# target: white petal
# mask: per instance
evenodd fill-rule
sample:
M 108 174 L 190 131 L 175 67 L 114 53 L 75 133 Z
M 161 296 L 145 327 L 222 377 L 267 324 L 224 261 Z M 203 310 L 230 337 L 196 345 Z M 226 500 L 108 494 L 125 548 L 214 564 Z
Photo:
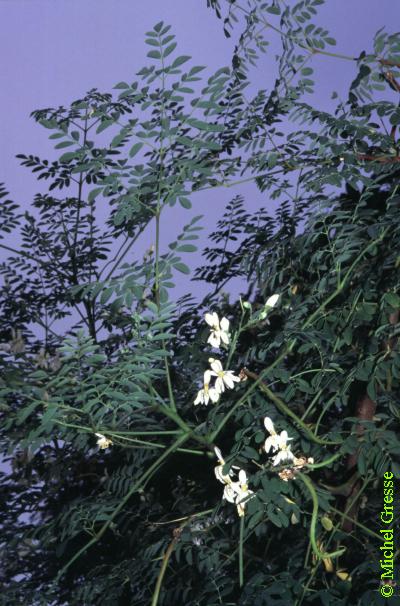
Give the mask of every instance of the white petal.
M 220 338 L 219 333 L 213 332 L 212 331 L 207 341 L 211 346 L 215 348 L 219 348 L 220 344 Z
M 204 391 L 203 389 L 199 391 L 196 398 L 194 402 L 194 405 L 197 405 L 204 402 Z
M 215 389 L 214 388 L 210 388 L 209 391 L 209 395 L 212 402 L 215 403 L 219 401 L 220 396 L 219 392 Z
M 240 517 L 244 516 L 246 504 L 249 499 L 248 497 L 252 498 L 255 496 L 254 495 L 253 491 L 249 490 L 245 492 L 244 492 L 236 498 L 237 510 Z
M 221 394 L 222 393 L 225 391 L 225 387 L 223 379 L 220 377 L 219 376 L 216 380 L 215 384 L 215 388 L 217 391 L 217 392 Z
M 226 371 L 223 376 L 223 380 L 227 386 L 231 389 L 235 388 L 234 387 L 234 383 L 236 382 L 240 382 L 240 378 L 234 375 L 232 371 Z
M 273 464 L 275 466 L 284 461 L 291 460 L 293 461 L 295 457 L 294 456 L 289 447 L 288 447 L 284 450 L 280 450 L 276 456 L 275 456 Z
M 265 427 L 270 434 L 274 434 L 276 433 L 274 427 L 274 425 L 271 419 L 272 418 L 266 417 L 264 419 L 264 423 Z
M 213 371 L 217 373 L 222 371 L 223 370 L 222 365 L 220 361 L 212 358 L 210 358 L 209 361 L 211 367 Z
M 206 313 L 204 317 L 205 320 L 208 325 L 213 326 L 212 315 L 210 313 Z
M 230 480 L 229 476 L 225 475 L 224 475 L 222 471 L 223 467 L 224 466 L 220 465 L 216 467 L 215 466 L 214 470 L 216 478 L 222 483 L 225 484 L 227 484 Z
M 265 304 L 267 306 L 271 307 L 275 307 L 279 299 L 280 295 L 279 294 L 275 294 L 268 298 Z
M 220 335 L 222 342 L 226 344 L 227 346 L 229 343 L 229 337 L 228 333 L 222 331 L 220 334 Z
M 286 454 L 286 458 L 287 460 L 291 460 L 293 461 L 295 457 L 291 450 L 290 451 L 290 447 L 289 447 L 284 451 Z
M 216 312 L 212 312 L 214 313 L 206 313 L 205 316 L 205 320 L 209 326 L 214 327 L 219 327 L 219 321 L 218 316 Z
M 214 447 L 214 451 L 219 461 L 223 464 L 224 464 L 224 460 L 220 449 L 216 446 Z
M 279 446 L 281 449 L 285 447 L 287 443 L 288 437 L 287 431 L 285 430 L 283 430 L 280 434 L 278 438 Z
M 237 496 L 237 495 L 240 490 L 237 484 L 237 483 L 232 482 L 231 484 L 225 486 L 224 492 L 223 494 L 223 498 L 229 502 L 234 503 L 235 503 Z
M 266 453 L 269 453 L 271 449 L 273 453 L 274 452 L 278 450 L 278 446 L 276 443 L 276 436 L 270 436 L 266 439 L 264 447 Z
M 229 331 L 229 320 L 225 317 L 223 317 L 220 322 L 220 326 L 222 331 L 227 332 Z
M 99 433 L 95 433 L 96 436 L 101 439 L 105 439 L 105 436 L 103 434 Z
M 210 370 L 206 370 L 204 373 L 204 385 L 209 385 L 211 378 L 211 372 Z
M 234 382 L 239 382 L 241 381 L 240 377 L 239 377 L 235 375 L 234 375 L 233 371 L 227 371 L 230 375 L 230 376 Z
M 224 383 L 229 389 L 233 389 L 234 387 L 234 383 L 231 376 L 227 373 L 224 373 L 224 375 L 222 378 L 222 379 Z
M 279 464 L 283 459 L 284 461 L 284 451 L 279 451 L 275 457 L 274 457 L 273 461 L 273 465 L 275 466 L 279 465 Z
M 245 471 L 244 470 L 240 470 L 239 475 L 239 480 L 240 484 L 247 484 L 247 476 Z

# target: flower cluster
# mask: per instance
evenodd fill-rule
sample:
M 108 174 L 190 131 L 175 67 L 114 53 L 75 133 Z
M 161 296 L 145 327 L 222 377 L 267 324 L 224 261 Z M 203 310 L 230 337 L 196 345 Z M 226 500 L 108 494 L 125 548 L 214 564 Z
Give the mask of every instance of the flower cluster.
M 110 440 L 112 439 L 106 438 L 103 434 L 97 433 L 95 433 L 96 437 L 98 438 L 97 440 L 97 444 L 99 447 L 99 448 L 103 450 L 106 449 L 114 443 Z
M 291 447 L 287 442 L 293 438 L 289 438 L 285 430 L 278 434 L 275 430 L 272 420 L 268 417 L 265 417 L 264 421 L 264 425 L 270 436 L 266 439 L 264 447 L 265 451 L 267 454 L 271 451 L 276 454 L 273 458 L 273 465 L 275 466 L 285 461 L 293 461 L 294 455 L 291 451 Z
M 213 347 L 219 348 L 221 341 L 226 345 L 230 344 L 229 343 L 229 320 L 224 317 L 220 321 L 218 316 L 216 312 L 211 313 L 205 313 L 205 320 L 211 328 L 211 332 L 207 342 Z
M 294 455 L 288 442 L 288 441 L 293 439 L 289 438 L 287 433 L 284 429 L 279 435 L 275 430 L 273 422 L 269 417 L 265 417 L 264 421 L 264 425 L 270 435 L 266 440 L 264 446 L 265 451 L 267 454 L 271 451 L 275 454 L 272 460 L 272 464 L 275 466 L 288 461 L 291 465 L 277 473 L 281 479 L 285 481 L 295 478 L 295 471 L 300 469 L 306 465 L 314 463 L 314 458 L 299 457 L 299 458 Z
M 245 513 L 245 505 L 248 500 L 254 496 L 254 492 L 248 488 L 246 472 L 240 468 L 234 467 L 228 471 L 228 475 L 223 473 L 223 468 L 225 464 L 222 454 L 219 448 L 215 447 L 214 450 L 220 464 L 214 468 L 216 478 L 225 485 L 223 497 L 227 501 L 236 505 L 239 517 L 243 517 Z M 233 482 L 232 478 L 234 475 L 233 469 L 237 469 L 238 480 Z
M 233 389 L 235 382 L 242 380 L 230 370 L 223 370 L 222 363 L 218 360 L 213 358 L 209 358 L 210 369 L 208 369 L 204 372 L 203 387 L 199 390 L 193 405 L 203 404 L 207 405 L 210 400 L 214 403 L 218 402 L 220 395 L 226 390 L 224 388 Z M 227 345 L 229 344 L 229 320 L 223 317 L 220 321 L 216 312 L 205 314 L 205 319 L 211 328 L 211 332 L 208 341 L 213 347 L 219 347 L 221 342 Z M 211 378 L 216 376 L 214 386 L 210 387 Z

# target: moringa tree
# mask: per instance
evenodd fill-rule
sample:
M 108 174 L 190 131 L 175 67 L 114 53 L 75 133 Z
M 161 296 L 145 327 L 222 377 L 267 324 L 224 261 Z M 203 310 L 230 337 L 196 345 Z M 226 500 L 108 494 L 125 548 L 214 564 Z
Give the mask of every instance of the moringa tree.
M 397 141 L 400 37 L 378 32 L 372 52 L 348 59 L 327 49 L 335 43 L 313 19 L 321 0 L 291 3 L 208 1 L 231 35 L 232 27 L 243 27 L 230 68 L 223 68 L 203 83 L 202 68 L 178 53 L 169 27 L 160 22 L 146 36 L 151 64 L 138 73 L 138 81 L 117 83 L 115 96 L 93 90 L 67 108 L 39 110 L 32 116 L 49 131 L 60 156 L 53 162 L 21 154 L 21 161 L 49 183 L 49 192 L 35 196 L 32 212 L 23 214 L 2 189 L 2 230 L 21 230 L 22 246 L 13 250 L 6 239 L 0 243 L 11 254 L 3 266 L 1 345 L 2 451 L 13 465 L 1 488 L 8 507 L 1 511 L 3 599 L 5 604 L 136 605 L 261 604 L 380 604 L 380 512 L 383 506 L 383 473 L 399 474 L 398 409 L 400 358 L 398 351 L 399 196 L 397 190 L 399 153 Z M 193 276 L 213 287 L 200 303 L 189 295 L 174 302 L 169 293 L 179 272 L 190 272 L 181 255 L 193 252 L 202 217 L 194 216 L 164 251 L 160 247 L 163 209 L 178 204 L 189 211 L 194 193 L 247 182 L 254 182 L 266 198 L 280 201 L 278 212 L 248 213 L 243 197 L 234 195 L 204 252 L 205 263 Z M 331 113 L 312 107 L 304 98 L 313 86 L 311 62 L 316 53 L 354 62 L 355 75 L 347 98 Z M 274 30 L 283 44 L 275 84 L 249 97 L 246 92 L 259 53 L 267 48 L 265 33 Z M 137 237 L 147 225 L 155 231 L 155 250 L 134 252 Z M 232 277 L 244 279 L 243 297 L 233 302 L 221 291 Z M 392 579 L 386 575 L 382 591 L 391 591 Z M 103 226 L 99 207 L 110 209 Z

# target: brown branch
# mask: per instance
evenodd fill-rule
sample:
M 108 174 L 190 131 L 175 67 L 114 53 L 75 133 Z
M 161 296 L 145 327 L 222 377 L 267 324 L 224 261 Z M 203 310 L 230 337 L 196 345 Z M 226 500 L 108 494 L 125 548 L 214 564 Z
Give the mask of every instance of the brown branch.
M 382 72 L 383 77 L 392 89 L 396 92 L 400 92 L 400 85 L 395 78 L 393 73 L 389 70 Z
M 365 431 L 364 421 L 372 421 L 376 410 L 376 403 L 365 392 L 358 400 L 356 404 L 355 416 L 361 421 L 356 427 L 356 433 L 360 441 Z M 347 513 L 350 518 L 356 519 L 357 517 L 360 501 L 356 496 L 361 487 L 361 481 L 359 477 L 353 484 L 345 505 L 344 511 L 346 511 L 347 503 L 355 500 Z M 359 454 L 358 448 L 357 451 L 349 455 L 347 461 L 347 469 L 350 470 L 356 468 Z M 391 337 L 384 343 L 386 350 L 392 350 L 395 346 L 397 341 L 397 337 Z M 350 533 L 353 527 L 353 521 L 347 518 L 343 522 L 342 527 L 343 531 Z M 393 325 L 397 324 L 399 320 L 399 309 L 389 315 L 389 323 Z
M 393 61 L 385 59 L 379 59 L 379 63 L 382 65 L 396 67 L 400 68 L 400 63 L 398 62 Z
M 163 580 L 168 564 L 169 560 L 178 541 L 182 533 L 184 527 L 187 523 L 191 521 L 191 517 L 186 520 L 178 527 L 173 529 L 173 539 L 162 557 L 162 565 L 160 569 L 152 599 L 151 606 L 157 606 L 161 588 Z
M 366 154 L 357 154 L 357 159 L 361 160 L 381 162 L 382 164 L 387 163 L 396 162 L 400 162 L 400 156 L 396 156 L 384 155 L 377 156 Z

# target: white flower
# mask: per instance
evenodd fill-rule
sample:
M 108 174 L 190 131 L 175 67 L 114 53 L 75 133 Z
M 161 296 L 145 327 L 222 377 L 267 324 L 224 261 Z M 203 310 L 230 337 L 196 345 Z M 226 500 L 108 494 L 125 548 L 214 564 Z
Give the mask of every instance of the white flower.
M 223 465 L 219 465 L 214 468 L 215 475 L 217 479 L 218 480 L 222 483 L 228 485 L 231 481 L 230 477 L 233 473 L 230 469 L 228 473 L 229 474 L 224 474 L 223 471 Z
M 221 450 L 217 447 L 215 445 L 214 450 L 214 451 L 220 464 L 224 464 L 225 463 L 223 458 L 222 455 Z
M 240 382 L 240 378 L 232 373 L 234 371 L 223 371 L 222 365 L 220 361 L 209 357 L 209 361 L 212 371 L 209 372 L 213 376 L 217 377 L 215 384 L 215 388 L 219 394 L 225 391 L 225 386 L 230 389 L 234 389 L 234 382 Z
M 231 481 L 230 484 L 226 484 L 223 494 L 223 499 L 224 499 L 231 503 L 235 504 L 237 495 L 239 490 L 238 484 L 236 481 L 235 483 Z
M 265 443 L 264 448 L 267 454 L 272 448 L 272 453 L 285 448 L 287 444 L 287 441 L 293 438 L 288 438 L 288 434 L 285 430 L 278 434 L 275 430 L 272 420 L 268 417 L 265 417 L 264 424 L 267 430 L 271 435 L 266 439 Z
M 222 459 L 219 465 L 214 468 L 215 475 L 217 479 L 218 480 L 222 483 L 228 485 L 232 483 L 230 476 L 234 475 L 233 474 L 232 470 L 230 468 L 227 474 L 223 474 L 223 468 L 226 462 Z
M 195 400 L 194 401 L 194 405 L 203 404 L 207 405 L 210 399 L 214 404 L 219 400 L 220 394 L 217 389 L 213 387 L 211 389 L 209 386 L 212 374 L 210 370 L 206 370 L 204 374 L 204 388 L 200 389 Z
M 264 423 L 266 430 L 271 434 L 266 440 L 264 446 L 266 453 L 270 453 L 270 450 L 277 453 L 273 458 L 273 465 L 275 466 L 284 461 L 294 461 L 295 457 L 291 451 L 287 442 L 294 438 L 289 438 L 286 430 L 283 430 L 279 435 L 275 430 L 273 422 L 269 417 L 264 417 Z
M 246 501 L 255 493 L 248 488 L 246 472 L 243 470 L 239 470 L 239 480 L 235 482 L 231 481 L 225 487 L 223 495 L 223 498 L 229 502 L 237 506 L 238 515 L 241 517 L 245 515 L 245 505 Z
M 220 321 L 218 316 L 216 312 L 211 313 L 205 313 L 205 320 L 211 328 L 211 333 L 207 341 L 212 347 L 219 348 L 221 341 L 228 346 L 229 342 L 229 320 L 224 317 Z
M 228 474 L 223 474 L 223 468 L 225 464 L 225 461 L 219 448 L 214 446 L 214 450 L 220 464 L 214 468 L 215 475 L 218 480 L 222 483 L 228 485 L 232 483 L 230 476 L 234 473 L 229 469 Z
M 239 489 L 236 496 L 235 502 L 237 506 L 238 515 L 241 517 L 245 515 L 245 505 L 248 500 L 254 496 L 254 492 L 248 488 L 246 471 L 240 470 L 239 474 L 239 478 L 238 487 Z
M 268 454 L 272 448 L 272 452 L 275 452 L 279 450 L 280 437 L 279 435 L 275 433 L 267 438 L 264 445 L 265 452 Z
M 253 491 L 249 490 L 247 482 L 247 476 L 245 471 L 238 468 L 234 468 L 239 470 L 238 477 L 238 481 L 233 481 L 231 478 L 233 471 L 229 470 L 228 474 L 223 474 L 223 466 L 226 465 L 219 447 L 214 447 L 214 450 L 219 462 L 219 464 L 214 470 L 216 477 L 221 483 L 225 484 L 223 495 L 223 499 L 237 506 L 238 515 L 241 517 L 245 514 L 245 502 L 254 495 Z
M 276 434 L 276 433 L 272 419 L 268 417 L 265 417 L 264 420 L 264 425 L 267 431 L 271 434 Z
M 97 433 L 94 434 L 98 437 L 97 444 L 98 445 L 100 449 L 106 449 L 114 443 L 110 440 L 111 439 L 106 438 L 103 434 Z
M 210 399 L 215 404 L 219 399 L 220 395 L 215 388 L 210 388 L 206 386 L 199 391 L 195 400 L 194 401 L 194 405 L 203 404 L 207 405 Z
M 291 451 L 290 449 L 290 445 L 286 445 L 274 456 L 273 461 L 273 465 L 276 466 L 285 461 L 294 461 L 294 455 Z
M 277 303 L 279 299 L 280 295 L 278 294 L 274 294 L 268 298 L 265 304 L 265 307 L 269 307 L 274 308 Z
M 280 295 L 278 294 L 274 294 L 268 298 L 265 304 L 264 303 L 264 308 L 261 310 L 259 318 L 263 321 L 267 316 L 269 311 L 274 307 L 275 307 L 280 297 Z M 269 324 L 268 320 L 265 321 Z

